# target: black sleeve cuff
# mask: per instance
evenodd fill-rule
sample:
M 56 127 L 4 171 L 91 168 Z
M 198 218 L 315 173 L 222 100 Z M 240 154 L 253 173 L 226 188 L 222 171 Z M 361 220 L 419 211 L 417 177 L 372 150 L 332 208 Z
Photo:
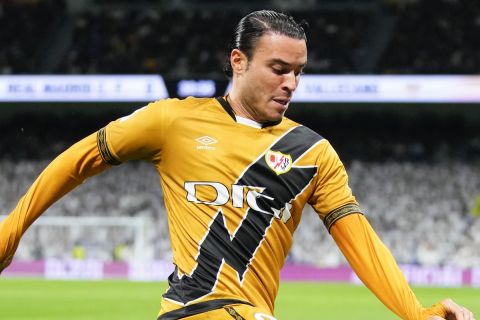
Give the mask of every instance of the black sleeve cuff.
M 100 129 L 97 134 L 97 146 L 99 150 L 101 156 L 104 162 L 111 165 L 120 165 L 121 163 L 119 160 L 114 157 L 108 147 L 107 141 L 106 138 L 106 129 L 105 127 L 101 129 Z
M 340 219 L 351 214 L 363 214 L 360 209 L 360 207 L 356 204 L 348 204 L 334 210 L 327 214 L 323 221 L 328 231 L 329 232 L 334 223 Z

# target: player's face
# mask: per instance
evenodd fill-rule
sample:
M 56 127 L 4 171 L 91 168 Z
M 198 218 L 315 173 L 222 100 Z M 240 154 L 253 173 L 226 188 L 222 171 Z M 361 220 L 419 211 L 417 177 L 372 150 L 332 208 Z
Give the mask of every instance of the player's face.
M 239 91 L 238 98 L 242 106 L 247 112 L 250 117 L 259 122 L 276 121 L 281 120 L 289 105 L 293 93 L 298 86 L 300 75 L 307 61 L 307 49 L 305 40 L 294 39 L 287 36 L 270 33 L 261 36 L 257 42 L 251 58 L 246 60 L 245 68 L 240 70 L 236 78 Z

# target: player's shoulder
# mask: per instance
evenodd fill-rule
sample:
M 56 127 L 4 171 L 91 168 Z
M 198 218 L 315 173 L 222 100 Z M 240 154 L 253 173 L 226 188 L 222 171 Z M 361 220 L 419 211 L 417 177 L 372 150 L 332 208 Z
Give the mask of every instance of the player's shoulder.
M 288 131 L 295 130 L 296 134 L 297 134 L 299 139 L 310 139 L 318 141 L 323 140 L 325 140 L 324 137 L 317 132 L 304 125 L 292 120 L 288 117 L 284 117 L 280 125 L 283 129 L 283 130 Z
M 319 157 L 326 157 L 335 156 L 336 152 L 331 144 L 329 140 L 319 133 L 304 125 L 288 118 L 284 117 L 280 125 L 287 134 L 293 134 L 294 136 L 292 140 L 303 143 L 310 144 L 311 146 L 309 153 L 315 154 Z
M 215 100 L 212 98 L 199 98 L 189 97 L 184 99 L 173 98 L 161 99 L 149 103 L 145 106 L 135 111 L 132 115 L 142 118 L 147 121 L 172 121 L 175 119 L 183 117 L 186 115 L 191 115 L 205 107 L 214 104 Z
M 215 98 L 206 98 L 188 97 L 183 99 L 174 98 L 170 98 L 158 100 L 151 103 L 149 105 L 152 109 L 171 108 L 174 110 L 182 110 L 187 109 L 193 112 L 196 108 L 200 108 L 203 106 L 207 106 L 215 103 Z

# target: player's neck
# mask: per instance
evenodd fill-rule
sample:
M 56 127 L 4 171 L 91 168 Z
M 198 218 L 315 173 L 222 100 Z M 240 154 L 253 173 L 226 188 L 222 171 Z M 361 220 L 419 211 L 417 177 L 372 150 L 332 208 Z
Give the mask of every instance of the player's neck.
M 260 123 L 254 116 L 247 106 L 245 108 L 245 104 L 241 102 L 241 100 L 237 97 L 236 97 L 235 93 L 231 92 L 232 93 L 228 93 L 225 97 L 226 100 L 230 105 L 232 109 L 236 116 L 251 120 Z

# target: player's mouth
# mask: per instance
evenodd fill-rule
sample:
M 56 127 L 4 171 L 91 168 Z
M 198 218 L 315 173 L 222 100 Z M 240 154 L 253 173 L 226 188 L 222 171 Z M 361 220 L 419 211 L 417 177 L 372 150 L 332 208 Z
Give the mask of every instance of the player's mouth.
M 290 99 L 286 98 L 273 98 L 275 99 L 271 99 L 275 102 L 279 104 L 284 107 L 287 107 L 290 101 Z

